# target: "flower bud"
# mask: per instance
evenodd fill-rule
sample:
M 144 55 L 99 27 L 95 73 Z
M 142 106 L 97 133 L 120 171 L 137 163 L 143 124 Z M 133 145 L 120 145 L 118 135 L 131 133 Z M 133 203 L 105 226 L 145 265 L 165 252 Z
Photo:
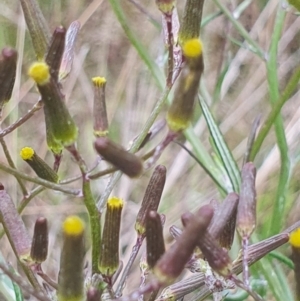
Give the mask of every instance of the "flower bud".
M 27 261 L 29 258 L 31 246 L 31 240 L 27 231 L 24 223 L 14 204 L 12 200 L 5 190 L 1 188 L 0 193 L 0 219 L 11 246 L 13 249 L 16 256 L 21 260 Z
M 105 137 L 98 137 L 94 144 L 96 151 L 106 160 L 113 164 L 117 168 L 124 172 L 127 176 L 132 177 L 136 177 L 141 174 L 143 170 L 143 166 L 142 161 L 138 157 L 122 148 L 121 146 L 115 143 L 109 139 Z
M 84 283 L 83 271 L 84 257 L 84 229 L 85 227 L 83 221 L 79 217 L 75 216 L 70 216 L 63 222 L 63 246 L 61 254 L 60 269 L 58 279 L 58 292 L 57 290 L 58 301 L 83 301 L 84 299 L 83 287 Z
M 194 39 L 187 41 L 183 49 L 183 53 L 186 59 L 186 64 L 184 67 L 178 80 L 178 84 L 175 91 L 174 95 L 175 95 L 171 105 L 168 111 L 166 119 L 169 127 L 171 131 L 176 132 L 182 131 L 187 128 L 192 118 L 193 114 L 195 98 L 198 92 L 198 89 L 201 76 L 203 72 L 204 64 L 203 66 L 202 47 L 202 42 L 198 39 Z
M 50 33 L 47 22 L 44 17 L 36 0 L 20 0 L 25 19 L 28 29 L 33 45 L 34 50 L 36 54 L 37 60 L 42 60 L 44 57 L 50 41 Z
M 42 159 L 38 156 L 32 148 L 28 147 L 25 147 L 21 149 L 20 155 L 23 160 L 30 165 L 30 166 L 40 178 L 56 183 L 58 182 L 59 178 L 56 172 Z
M 108 133 L 108 121 L 106 107 L 105 97 L 105 93 L 106 79 L 103 77 L 94 77 L 92 79 L 94 86 L 94 106 L 93 110 L 94 124 L 94 135 L 97 137 L 106 136 Z
M 149 267 L 152 268 L 154 267 L 156 263 L 164 253 L 165 252 L 165 248 L 163 236 L 163 231 L 161 219 L 159 215 L 156 211 L 149 211 L 146 218 L 146 229 L 147 251 L 147 262 Z
M 48 232 L 47 219 L 43 217 L 39 217 L 36 221 L 34 229 L 34 233 L 31 248 L 31 254 L 30 252 L 31 259 L 37 263 L 41 263 L 46 260 L 48 252 Z
M 179 32 L 179 43 L 181 46 L 185 44 L 186 41 L 190 39 L 199 38 L 200 32 L 200 27 L 201 23 L 204 0 L 187 0 L 186 3 L 183 16 L 183 20 L 182 20 Z
M 48 145 L 55 153 L 59 153 L 61 150 L 59 146 L 68 146 L 72 144 L 77 140 L 78 130 L 64 102 L 63 96 L 60 91 L 58 86 L 51 77 L 49 67 L 45 62 L 36 62 L 29 68 L 29 74 L 37 84 L 40 93 L 44 104 L 44 111 L 46 124 L 47 140 Z
M 171 248 L 167 250 L 157 263 L 154 268 L 154 273 L 158 279 L 160 283 L 167 284 L 172 283 L 180 274 L 184 268 L 198 242 L 204 234 L 212 218 L 213 214 L 213 208 L 209 205 L 205 205 L 199 209 L 197 216 L 193 216 L 184 229 L 182 234 L 177 240 Z
M 138 213 L 135 225 L 136 232 L 140 235 L 145 235 L 145 222 L 147 213 L 151 210 L 156 211 L 158 208 L 162 194 L 166 179 L 166 168 L 162 165 L 158 165 L 155 169 L 152 175 L 148 185 L 142 202 L 141 207 Z
M 218 206 L 216 210 L 214 216 L 210 225 L 208 228 L 208 232 L 212 235 L 213 238 L 219 240 L 221 246 L 230 249 L 233 241 L 235 229 L 236 217 L 238 202 L 240 197 L 235 193 L 229 193 L 228 195 L 222 203 L 222 204 Z
M 119 265 L 119 238 L 121 218 L 122 211 L 123 205 L 123 201 L 119 198 L 115 197 L 111 197 L 107 203 L 107 211 L 106 211 L 104 227 L 103 231 L 101 248 L 99 264 L 99 269 L 102 275 L 109 277 L 112 277 L 117 270 Z
M 62 58 L 64 50 L 65 44 L 65 40 L 66 32 L 65 28 L 61 27 L 57 27 L 54 32 L 47 53 L 45 60 L 47 64 L 50 68 L 50 72 L 51 76 L 56 83 L 58 80 L 58 75 Z
M 10 100 L 12 93 L 13 88 L 15 81 L 16 74 L 17 56 L 17 51 L 11 48 L 6 48 L 2 49 L 0 60 L 0 88 L 1 86 L 0 93 L 0 116 L 3 106 Z

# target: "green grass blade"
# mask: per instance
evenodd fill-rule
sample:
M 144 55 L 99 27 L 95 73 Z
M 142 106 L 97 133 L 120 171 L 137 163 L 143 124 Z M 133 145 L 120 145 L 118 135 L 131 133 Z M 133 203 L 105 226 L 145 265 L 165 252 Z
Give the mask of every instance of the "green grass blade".
M 290 169 L 290 161 L 288 151 L 288 146 L 285 134 L 283 121 L 280 114 L 278 115 L 274 122 L 276 137 L 281 159 L 281 166 L 279 176 L 279 181 L 274 204 L 269 232 L 269 236 L 279 233 L 282 228 L 285 218 L 283 214 L 286 201 L 286 195 L 288 186 Z M 267 75 L 269 90 L 271 104 L 273 106 L 279 98 L 279 84 L 277 71 L 278 69 L 277 60 L 278 46 L 283 26 L 286 13 L 280 5 L 278 5 L 277 13 L 273 32 L 269 54 L 269 58 L 267 62 Z
M 227 172 L 227 175 L 231 182 L 233 191 L 239 192 L 240 183 L 241 181 L 240 176 L 240 172 L 231 152 L 228 147 L 220 130 L 214 119 L 212 114 L 209 109 L 209 108 L 204 100 L 200 98 L 199 102 L 205 119 L 212 138 L 219 156 L 223 162 L 224 168 Z

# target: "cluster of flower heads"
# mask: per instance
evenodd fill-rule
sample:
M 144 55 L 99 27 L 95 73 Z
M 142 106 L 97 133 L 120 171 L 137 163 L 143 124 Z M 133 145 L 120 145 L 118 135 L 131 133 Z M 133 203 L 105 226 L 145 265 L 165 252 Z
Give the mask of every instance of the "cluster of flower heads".
M 256 215 L 255 166 L 250 161 L 244 164 L 241 174 L 242 181 L 239 194 L 233 192 L 228 194 L 222 203 L 212 202 L 199 208 L 195 213 L 187 212 L 181 216 L 183 228 L 171 227 L 170 231 L 175 241 L 170 248 L 166 248 L 163 236 L 163 229 L 165 217 L 158 213 L 158 209 L 166 178 L 166 168 L 161 165 L 156 166 L 148 185 L 135 224 L 137 239 L 130 258 L 123 270 L 120 264 L 119 249 L 121 219 L 124 203 L 120 198 L 112 197 L 107 200 L 104 227 L 101 232 L 100 219 L 102 213 L 101 206 L 97 206 L 91 192 L 85 164 L 76 148 L 78 129 L 65 104 L 61 82 L 70 73 L 75 37 L 81 25 L 76 21 L 72 23 L 68 31 L 61 27 L 56 28 L 51 40 L 46 23 L 36 3 L 21 1 L 23 10 L 38 60 L 30 68 L 28 73 L 36 83 L 40 95 L 45 117 L 47 144 L 57 160 L 53 169 L 29 147 L 24 147 L 20 154 L 40 178 L 55 184 L 60 180 L 57 173 L 61 157 L 61 153 L 65 148 L 70 151 L 79 166 L 83 176 L 81 192 L 89 215 L 92 240 L 92 252 L 91 277 L 84 277 L 85 231 L 86 226 L 78 216 L 68 216 L 62 226 L 63 239 L 58 284 L 42 273 L 41 264 L 47 259 L 48 249 L 48 231 L 47 220 L 43 217 L 36 220 L 33 239 L 29 237 L 25 226 L 10 197 L 2 185 L 0 192 L 0 218 L 15 254 L 23 266 L 34 289 L 30 288 L 16 276 L 11 274 L 4 264 L 0 266 L 3 271 L 39 300 L 51 300 L 54 291 L 58 301 L 92 301 L 106 298 L 111 299 L 136 300 L 142 297 L 146 300 L 176 300 L 199 288 L 198 300 L 212 293 L 217 294 L 226 289 L 238 286 L 244 289 L 256 300 L 263 300 L 260 296 L 250 288 L 248 267 L 274 249 L 290 240 L 292 247 L 298 289 L 300 276 L 300 259 L 299 229 L 292 233 L 296 225 L 282 233 L 253 245 L 249 245 L 249 239 L 256 226 Z M 178 78 L 173 100 L 166 117 L 169 130 L 166 138 L 155 150 L 146 167 L 154 165 L 162 151 L 180 132 L 187 128 L 192 117 L 195 100 L 204 68 L 203 59 L 203 46 L 199 36 L 199 26 L 201 19 L 203 1 L 187 1 L 180 30 L 176 33 L 172 28 L 172 20 L 176 20 L 173 0 L 156 0 L 157 4 L 163 16 L 163 20 L 166 24 L 165 40 L 169 43 L 171 57 L 166 85 L 171 88 L 174 82 Z M 105 97 L 106 78 L 96 77 L 92 79 L 94 87 L 94 146 L 97 153 L 114 166 L 115 170 L 120 170 L 130 177 L 137 177 L 144 171 L 143 160 L 109 139 Z M 9 48 L 4 48 L 1 55 L 0 66 L 0 109 L 10 99 L 16 75 L 17 52 Z M 122 297 L 122 292 L 132 265 L 142 244 L 146 238 L 146 259 L 141 261 L 144 270 L 153 274 L 153 278 L 149 277 L 141 287 L 127 297 Z M 228 254 L 231 247 L 236 229 L 242 239 L 242 249 L 237 259 L 232 261 Z M 193 277 L 176 282 L 186 268 L 197 274 Z M 48 286 L 48 291 L 41 288 L 36 275 L 40 275 Z M 235 276 L 243 271 L 243 282 Z M 146 143 L 149 136 L 140 143 Z

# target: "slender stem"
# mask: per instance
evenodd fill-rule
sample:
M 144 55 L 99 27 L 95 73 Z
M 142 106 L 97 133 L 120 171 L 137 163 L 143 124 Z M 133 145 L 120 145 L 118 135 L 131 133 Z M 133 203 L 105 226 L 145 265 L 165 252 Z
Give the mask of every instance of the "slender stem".
M 40 100 L 33 106 L 31 110 L 30 110 L 22 117 L 14 123 L 0 132 L 0 137 L 3 137 L 10 133 L 20 126 L 28 120 L 38 111 L 42 108 L 43 104 L 41 100 Z
M 220 0 L 214 0 L 214 2 L 216 5 L 231 22 L 233 25 L 241 35 L 248 43 L 250 45 L 251 45 L 257 55 L 264 60 L 266 59 L 266 57 L 265 53 L 257 43 L 253 40 L 249 34 L 241 24 L 237 21 L 229 10 L 222 4 Z
M 131 267 L 139 251 L 145 237 L 140 235 L 138 235 L 135 245 L 133 246 L 131 254 L 126 266 L 122 274 L 122 276 L 118 284 L 115 295 L 117 299 L 118 298 L 121 296 L 123 288 L 129 273 Z
M 78 151 L 75 145 L 70 145 L 67 149 L 72 155 L 79 167 L 82 174 L 82 190 L 84 202 L 88 212 L 90 220 L 90 225 L 92 241 L 92 275 L 99 273 L 98 262 L 100 257 L 101 241 L 101 233 L 100 216 L 98 212 L 94 198 L 91 191 L 90 182 L 89 178 L 87 177 L 87 173 L 88 169 L 84 160 Z
M 0 144 L 1 144 L 5 155 L 9 165 L 10 165 L 11 168 L 16 169 L 16 167 L 11 156 L 7 147 L 6 142 L 5 142 L 3 137 L 0 137 Z M 20 186 L 22 192 L 25 197 L 28 193 L 26 188 L 24 184 L 20 178 L 19 176 L 15 176 Z
M 168 57 L 168 63 L 167 74 L 166 85 L 168 86 L 172 86 L 173 73 L 174 69 L 174 57 L 173 48 L 174 42 L 172 20 L 172 16 L 173 12 L 169 13 L 171 14 L 163 14 L 164 21 L 166 24 L 166 32 L 167 37 Z
M 69 189 L 61 185 L 57 184 L 44 180 L 40 178 L 34 178 L 27 175 L 12 168 L 0 163 L 0 170 L 1 170 L 7 173 L 15 176 L 19 176 L 20 178 L 43 186 L 47 188 L 59 191 L 64 193 L 69 194 L 76 196 L 80 196 L 81 190 L 79 190 Z
M 7 267 L 4 263 L 0 262 L 0 268 L 3 272 L 5 274 L 11 279 L 18 284 L 21 288 L 32 296 L 36 297 L 38 299 L 36 300 L 45 301 L 51 301 L 51 300 L 39 291 L 36 290 L 30 286 L 24 281 L 22 277 L 15 274 Z

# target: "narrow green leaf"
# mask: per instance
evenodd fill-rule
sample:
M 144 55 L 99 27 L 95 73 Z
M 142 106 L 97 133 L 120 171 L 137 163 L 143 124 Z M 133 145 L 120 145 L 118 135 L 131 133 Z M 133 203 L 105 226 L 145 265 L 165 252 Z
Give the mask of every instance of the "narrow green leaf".
M 229 149 L 221 132 L 213 117 L 212 113 L 210 112 L 209 108 L 206 103 L 202 98 L 199 98 L 199 102 L 205 119 L 212 138 L 216 147 L 218 154 L 222 161 L 225 169 L 230 180 L 232 185 L 232 191 L 239 192 L 240 183 L 241 181 L 240 176 L 240 172 L 230 150 Z

